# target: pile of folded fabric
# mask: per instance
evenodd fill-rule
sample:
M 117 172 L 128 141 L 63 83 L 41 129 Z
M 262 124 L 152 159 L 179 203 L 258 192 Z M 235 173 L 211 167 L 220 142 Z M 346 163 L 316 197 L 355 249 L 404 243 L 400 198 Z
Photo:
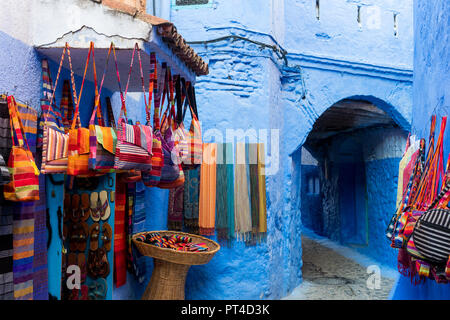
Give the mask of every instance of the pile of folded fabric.
M 136 238 L 136 240 L 162 248 L 167 248 L 179 251 L 197 252 L 208 251 L 209 247 L 204 243 L 193 243 L 191 237 L 176 235 L 161 235 L 158 233 L 151 233 L 147 234 L 143 234 Z

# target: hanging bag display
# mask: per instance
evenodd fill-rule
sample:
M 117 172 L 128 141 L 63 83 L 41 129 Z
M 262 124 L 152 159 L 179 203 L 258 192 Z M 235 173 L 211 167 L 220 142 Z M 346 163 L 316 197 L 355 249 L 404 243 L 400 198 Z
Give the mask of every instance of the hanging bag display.
M 11 152 L 8 161 L 8 165 L 11 178 L 10 182 L 4 186 L 4 196 L 5 200 L 14 201 L 35 201 L 39 200 L 39 171 L 36 165 L 28 144 L 23 128 L 22 122 L 19 117 L 16 102 L 14 96 L 8 96 L 7 98 L 10 121 L 12 144 Z
M 187 134 L 184 126 L 183 119 L 184 119 L 183 114 L 182 105 L 186 97 L 186 93 L 184 89 L 183 91 L 180 83 L 186 81 L 179 76 L 178 76 L 175 83 L 176 97 L 177 108 L 176 121 L 176 128 L 174 132 L 175 147 L 177 148 L 181 162 L 186 161 L 188 156 L 188 147 Z M 187 105 L 187 99 L 186 101 L 186 107 Z
M 97 99 L 98 93 L 95 62 L 94 51 L 94 45 L 91 41 L 87 58 L 78 100 L 76 104 L 75 112 L 71 127 L 69 131 L 69 144 L 68 149 L 69 149 L 67 174 L 73 176 L 89 177 L 95 175 L 89 168 L 90 142 L 90 133 L 89 129 L 80 126 L 76 129 L 76 120 L 79 116 L 79 110 L 84 84 L 91 55 L 92 55 L 95 85 L 95 99 Z
M 114 44 L 111 43 L 107 56 L 106 62 L 98 94 L 96 97 L 95 102 L 94 109 L 91 116 L 89 124 L 90 139 L 89 143 L 90 147 L 89 160 L 89 169 L 102 173 L 109 173 L 114 172 L 115 156 L 117 141 L 117 136 L 115 130 L 111 127 L 105 127 L 103 122 L 99 116 L 101 116 L 100 102 L 102 90 L 109 60 Z M 98 119 L 98 125 L 95 124 L 95 120 L 96 114 Z
M 167 94 L 168 105 L 161 124 L 161 131 L 163 135 L 162 147 L 164 158 L 164 165 L 161 171 L 161 178 L 158 186 L 159 188 L 170 189 L 178 187 L 184 184 L 185 179 L 183 170 L 181 165 L 181 161 L 179 157 L 179 153 L 175 145 L 174 134 L 173 135 L 174 127 L 175 110 L 174 95 L 174 89 L 173 80 L 170 68 L 167 68 L 165 85 L 162 105 L 164 102 L 164 98 Z
M 430 178 L 423 189 L 425 205 L 428 209 L 419 217 L 414 225 L 411 236 L 408 241 L 408 245 L 407 250 L 411 255 L 429 262 L 436 263 L 446 263 L 450 255 L 450 211 L 448 208 L 448 203 L 450 199 L 450 181 L 449 179 L 450 173 L 447 162 L 447 169 L 445 178 L 443 172 L 443 139 L 447 118 L 443 116 L 441 124 L 441 132 L 437 143 L 435 152 L 431 163 Z M 440 176 L 444 178 L 442 189 L 438 196 L 436 196 Z M 433 204 L 429 202 L 434 198 Z
M 185 82 L 185 88 L 187 95 L 187 100 L 192 117 L 191 124 L 190 128 L 187 134 L 188 153 L 183 162 L 183 168 L 186 170 L 196 167 L 202 163 L 202 147 L 202 135 L 200 123 L 198 119 L 198 114 L 195 96 L 195 90 L 190 82 Z
M 146 173 L 152 169 L 152 153 L 153 137 L 152 128 L 148 125 L 142 125 L 138 124 L 134 125 L 128 124 L 125 100 L 127 94 L 129 81 L 131 76 L 135 52 L 137 51 L 138 55 L 141 79 L 142 83 L 145 105 L 148 109 L 145 94 L 144 80 L 139 45 L 136 43 L 133 51 L 127 85 L 124 96 L 120 87 L 120 78 L 118 70 L 116 57 L 114 47 L 113 51 L 116 65 L 116 69 L 119 83 L 120 94 L 122 105 L 118 122 L 118 131 L 117 136 L 118 140 L 117 144 L 115 162 L 115 169 L 120 170 L 139 170 Z
M 152 154 L 151 170 L 147 172 L 142 172 L 142 182 L 149 187 L 156 187 L 160 181 L 161 177 L 161 171 L 164 164 L 164 158 L 162 148 L 162 140 L 163 140 L 160 129 L 159 111 L 161 98 L 161 88 L 162 84 L 165 80 L 165 68 L 162 68 L 162 74 L 158 77 L 156 56 L 155 53 L 150 53 L 150 72 L 149 95 L 149 101 L 146 112 L 147 124 L 149 124 L 151 119 L 151 104 L 153 96 L 155 109 L 153 119 L 153 125 Z M 161 85 L 157 82 L 161 82 Z
M 67 54 L 69 62 L 73 93 L 75 102 L 77 100 L 75 88 L 74 74 L 73 72 L 69 45 L 66 43 L 61 57 L 57 75 L 54 87 L 52 88 L 47 60 L 42 61 L 43 74 L 44 92 L 51 89 L 52 94 L 49 100 L 45 99 L 45 98 L 41 100 L 41 107 L 43 114 L 44 123 L 43 130 L 43 147 L 41 169 L 41 173 L 46 174 L 67 173 L 69 136 L 65 129 L 65 128 L 59 113 L 54 110 L 54 99 L 57 86 L 65 56 L 66 52 Z

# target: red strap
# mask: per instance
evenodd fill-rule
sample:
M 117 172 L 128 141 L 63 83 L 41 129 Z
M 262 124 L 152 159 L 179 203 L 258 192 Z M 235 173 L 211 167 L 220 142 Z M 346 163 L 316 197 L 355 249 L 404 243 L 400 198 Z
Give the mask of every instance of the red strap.
M 87 58 L 86 60 L 84 73 L 81 86 L 80 91 L 76 105 L 75 112 L 71 128 L 73 131 L 75 128 L 76 120 L 79 115 L 79 107 L 83 90 L 86 77 L 87 71 L 89 65 L 90 59 L 91 54 L 93 54 L 94 48 L 94 43 L 92 42 L 91 41 L 90 46 Z M 95 85 L 96 95 L 97 93 L 97 86 Z M 94 64 L 94 71 L 95 69 L 95 62 Z
M 146 106 L 146 118 L 147 124 L 149 124 L 151 119 L 151 104 L 153 97 L 153 92 L 155 87 L 157 87 L 157 69 L 156 56 L 154 52 L 150 53 L 150 65 L 149 86 L 149 98 L 148 103 Z
M 74 99 L 74 102 L 77 103 L 77 98 L 76 89 L 73 70 L 69 44 L 66 41 L 61 57 L 58 70 L 57 75 L 50 100 L 48 111 L 44 113 L 44 117 L 45 121 L 48 121 L 48 113 L 50 110 L 53 111 L 52 105 L 55 97 L 55 93 L 60 75 L 62 68 L 66 52 L 67 50 L 67 54 L 69 63 L 70 71 L 72 86 L 72 91 Z
M 96 94 L 94 109 L 92 114 L 90 120 L 89 124 L 93 124 L 95 123 L 95 119 L 96 113 L 98 117 L 99 115 L 97 111 L 102 110 L 100 108 L 100 104 L 101 92 L 104 84 L 105 76 L 107 71 L 107 67 L 109 62 L 109 60 L 113 46 L 112 42 L 109 48 L 106 61 L 99 90 L 97 96 Z M 94 72 L 94 80 L 96 84 L 96 76 L 95 70 Z M 103 125 L 100 122 L 100 118 L 99 121 L 99 125 Z M 95 64 L 95 58 L 94 60 L 94 66 Z M 100 117 L 101 115 L 101 111 L 100 112 Z

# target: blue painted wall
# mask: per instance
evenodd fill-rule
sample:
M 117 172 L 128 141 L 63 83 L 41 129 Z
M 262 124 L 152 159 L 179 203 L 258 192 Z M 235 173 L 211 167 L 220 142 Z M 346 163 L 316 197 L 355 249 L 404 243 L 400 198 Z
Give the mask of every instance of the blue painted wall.
M 201 41 L 230 35 L 234 35 L 277 46 L 287 51 L 287 64 L 269 49 L 241 40 L 228 40 L 205 44 L 190 44 L 210 65 L 210 75 L 197 78 L 198 103 L 204 130 L 214 129 L 226 136 L 226 129 L 277 129 L 281 140 L 277 148 L 268 138 L 268 157 L 279 151 L 279 170 L 267 177 L 268 235 L 267 243 L 257 248 L 235 248 L 223 250 L 207 265 L 190 271 L 188 278 L 187 297 L 194 299 L 210 298 L 219 299 L 232 297 L 242 299 L 264 298 L 276 299 L 284 296 L 301 282 L 301 203 L 301 179 L 300 152 L 294 153 L 304 142 L 314 123 L 321 114 L 336 102 L 348 97 L 359 97 L 372 102 L 390 115 L 404 128 L 410 127 L 412 98 L 412 3 L 408 1 L 321 1 L 321 18 L 317 20 L 313 0 L 258 1 L 215 0 L 212 6 L 192 9 L 173 8 L 167 16 L 188 41 Z M 399 37 L 394 36 L 393 13 L 399 14 Z M 362 6 L 362 27 L 357 26 L 356 16 L 358 4 Z M 258 272 L 251 272 L 246 261 L 262 267 Z M 375 28 L 371 21 L 374 7 L 378 18 Z M 391 210 L 383 213 L 387 220 L 391 214 Z M 241 281 L 244 274 L 249 281 Z
M 245 247 L 238 242 L 231 248 L 223 248 L 208 265 L 191 268 L 187 280 L 187 299 L 275 299 L 283 297 L 301 282 L 301 174 L 301 166 L 294 165 L 299 154 L 294 153 L 304 142 L 314 123 L 323 112 L 336 102 L 348 97 L 363 97 L 387 112 L 402 126 L 408 128 L 411 120 L 412 90 L 412 7 L 409 1 L 403 1 L 399 4 L 388 0 L 376 1 L 380 18 L 373 28 L 370 1 L 322 1 L 320 21 L 316 19 L 314 1 L 305 0 L 263 1 L 214 0 L 212 7 L 163 10 L 187 41 L 211 39 L 232 34 L 273 45 L 279 45 L 288 52 L 287 59 L 288 65 L 271 50 L 248 42 L 231 40 L 191 46 L 210 64 L 210 75 L 197 78 L 197 99 L 204 133 L 215 128 L 214 134 L 205 134 L 205 142 L 218 140 L 221 134 L 226 137 L 226 129 L 269 130 L 267 137 L 267 154 L 271 173 L 267 178 L 268 237 L 266 243 L 255 247 Z M 0 72 L 8 71 L 0 76 L 0 89 L 18 86 L 14 91 L 25 99 L 33 99 L 37 107 L 40 90 L 40 65 L 35 53 L 28 47 L 0 33 L 0 39 L 13 46 L 0 48 Z M 167 191 L 148 189 L 148 206 L 147 229 L 167 229 Z M 114 298 L 139 298 L 145 287 L 130 280 L 129 284 L 114 291 Z M 143 117 L 140 96 L 130 97 L 127 102 L 132 110 L 130 117 L 136 120 Z M 393 12 L 399 13 L 399 34 L 396 38 L 393 33 Z M 358 3 L 362 6 L 362 27 L 357 26 L 356 15 Z M 16 71 L 18 65 L 27 66 L 24 77 Z M 117 93 L 112 100 L 117 115 Z M 32 88 L 21 85 L 32 81 Z
M 414 27 L 415 31 L 414 72 L 412 132 L 427 139 L 432 114 L 436 115 L 438 119 L 436 128 L 440 128 L 440 117 L 449 115 L 450 107 L 450 40 L 449 36 L 450 20 L 450 2 L 446 0 L 429 1 L 425 0 L 414 0 Z M 450 299 L 450 285 L 437 284 L 431 281 L 422 286 L 413 286 L 407 278 L 401 277 L 393 291 L 393 299 Z M 449 130 L 448 125 L 444 139 L 444 158 L 450 151 Z

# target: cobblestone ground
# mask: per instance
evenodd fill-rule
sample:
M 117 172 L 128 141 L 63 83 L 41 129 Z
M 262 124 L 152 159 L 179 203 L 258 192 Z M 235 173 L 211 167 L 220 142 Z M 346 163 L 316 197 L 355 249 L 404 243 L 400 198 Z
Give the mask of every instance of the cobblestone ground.
M 303 260 L 303 283 L 298 287 L 285 299 L 292 300 L 383 300 L 388 299 L 389 293 L 396 279 L 381 276 L 381 282 L 380 289 L 369 289 L 367 285 L 367 280 L 369 276 L 365 267 L 352 260 L 345 257 L 331 249 L 306 236 L 302 236 Z

